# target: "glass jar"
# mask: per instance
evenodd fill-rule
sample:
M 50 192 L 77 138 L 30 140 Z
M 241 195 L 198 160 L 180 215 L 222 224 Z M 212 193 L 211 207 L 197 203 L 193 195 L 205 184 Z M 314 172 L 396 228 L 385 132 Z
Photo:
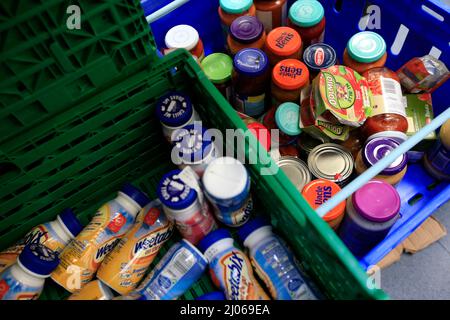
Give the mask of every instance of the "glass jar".
M 369 139 L 364 145 L 363 148 L 359 151 L 355 161 L 355 169 L 358 174 L 361 174 L 369 168 L 376 164 L 380 160 L 400 145 L 398 141 L 391 138 L 380 137 L 376 138 Z M 392 185 L 399 183 L 404 176 L 407 170 L 407 166 L 408 158 L 407 154 L 403 154 L 375 177 L 375 179 L 382 180 Z
M 264 25 L 265 29 L 267 33 L 276 28 L 286 25 L 287 15 L 287 0 L 255 0 L 256 14 L 258 18 Z
M 313 44 L 306 48 L 303 54 L 303 61 L 307 66 L 309 70 L 310 74 L 310 80 L 314 79 L 318 75 L 320 70 L 328 68 L 337 64 L 337 56 L 335 51 L 330 45 L 323 43 L 317 43 Z
M 309 84 L 309 71 L 305 64 L 295 59 L 286 59 L 278 63 L 274 68 L 272 72 L 271 95 L 272 93 L 272 105 L 276 107 L 285 102 L 289 102 L 300 103 L 300 99 L 302 95 L 302 90 L 306 88 Z
M 300 115 L 300 106 L 297 104 L 291 102 L 287 102 L 280 105 L 276 110 L 275 115 L 275 119 L 276 129 L 280 129 L 279 136 L 280 146 L 292 143 L 296 141 L 301 132 L 299 123 Z
M 290 7 L 289 13 L 288 26 L 294 28 L 300 35 L 302 39 L 304 47 L 308 46 L 315 43 L 323 42 L 325 30 L 325 22 L 324 9 L 320 2 L 313 0 L 298 0 Z
M 204 57 L 204 47 L 202 42 L 196 29 L 191 26 L 187 25 L 177 25 L 170 29 L 166 34 L 165 39 L 165 43 L 167 47 L 170 51 L 178 49 L 185 49 L 190 52 L 193 56 L 197 57 L 200 63 Z
M 230 32 L 227 38 L 227 42 L 228 48 L 232 55 L 234 55 L 239 51 L 246 48 L 254 48 L 263 49 L 266 37 L 264 29 L 262 23 L 255 17 L 247 16 L 243 16 L 234 20 L 230 28 Z
M 233 60 L 228 55 L 221 53 L 215 53 L 209 55 L 203 59 L 201 65 L 206 75 L 209 79 L 216 87 L 228 101 L 231 101 L 232 94 L 232 90 L 231 77 L 233 69 Z
M 247 127 L 258 140 L 260 142 L 267 152 L 270 150 L 271 146 L 271 138 L 270 131 L 262 124 L 255 119 L 244 114 L 240 112 L 238 112 L 239 117 L 243 120 Z
M 386 44 L 383 38 L 377 33 L 370 31 L 364 31 L 355 34 L 350 38 L 344 51 L 343 60 L 344 65 L 352 69 L 361 74 L 373 68 L 383 67 L 385 65 L 387 57 Z
M 234 69 L 232 75 L 234 106 L 237 110 L 244 113 L 249 116 L 258 117 L 264 113 L 266 106 L 265 99 L 269 81 L 270 72 L 268 60 L 266 54 L 261 50 L 254 48 L 247 48 L 238 52 L 234 58 Z
M 450 181 L 450 120 L 448 120 L 440 127 L 439 139 L 435 144 L 427 153 L 424 157 L 425 168 L 431 176 L 439 180 Z
M 361 131 L 361 127 L 357 127 L 359 128 L 355 128 L 350 131 L 348 139 L 347 139 L 343 141 L 339 141 L 338 143 L 343 146 L 352 153 L 352 155 L 356 160 L 359 151 L 362 149 L 364 143 L 364 139 Z
M 274 29 L 267 35 L 264 49 L 269 59 L 271 66 L 275 65 L 281 61 L 287 59 L 299 59 L 301 55 L 302 49 L 302 41 L 300 36 L 294 29 L 287 27 L 279 27 Z
M 254 3 L 253 5 L 253 0 L 220 0 L 218 11 L 224 36 L 225 36 L 225 40 L 229 32 L 229 29 L 233 21 L 237 18 L 241 16 L 256 16 L 256 9 Z

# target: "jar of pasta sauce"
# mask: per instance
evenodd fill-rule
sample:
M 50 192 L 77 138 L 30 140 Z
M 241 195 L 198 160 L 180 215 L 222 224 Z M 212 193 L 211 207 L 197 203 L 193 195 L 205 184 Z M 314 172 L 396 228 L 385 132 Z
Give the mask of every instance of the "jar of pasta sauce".
M 364 135 L 368 137 L 376 133 L 386 131 L 398 131 L 406 133 L 408 129 L 408 120 L 407 122 L 405 107 L 403 103 L 402 92 L 400 81 L 396 73 L 384 67 L 379 68 L 373 68 L 363 73 L 363 76 L 367 79 L 373 98 L 373 103 L 371 116 L 367 119 L 362 128 Z
M 218 12 L 221 22 L 223 33 L 226 39 L 229 32 L 229 29 L 233 21 L 237 18 L 241 16 L 255 16 L 256 12 L 255 5 L 253 4 L 253 0 L 220 0 L 219 5 Z
M 223 53 L 213 53 L 204 58 L 201 64 L 202 68 L 208 78 L 222 94 L 228 101 L 231 101 L 232 95 L 232 87 L 231 78 L 233 67 L 233 60 L 227 55 Z
M 300 36 L 294 29 L 287 27 L 279 27 L 274 29 L 267 35 L 264 50 L 268 57 L 271 66 L 275 65 L 281 61 L 287 59 L 299 59 L 301 55 L 302 49 L 302 41 Z
M 306 48 L 303 54 L 303 60 L 309 69 L 311 81 L 319 74 L 320 70 L 328 68 L 335 65 L 337 62 L 337 56 L 335 51 L 330 45 L 323 43 L 317 43 L 313 44 Z
M 341 225 L 339 232 L 339 236 L 353 254 L 358 258 L 362 257 L 381 241 L 383 240 L 399 217 L 400 206 L 401 204 L 399 193 L 391 185 L 381 180 L 371 180 L 347 199 L 346 209 L 347 213 Z
M 288 26 L 294 28 L 300 35 L 302 39 L 304 47 L 307 47 L 312 44 L 316 43 L 323 42 L 325 30 L 325 22 L 324 9 L 320 2 L 315 0 L 298 0 L 290 7 L 289 13 Z
M 272 93 L 272 106 L 276 107 L 282 103 L 289 102 L 299 103 L 302 95 L 302 90 L 306 88 L 309 84 L 309 71 L 305 64 L 295 59 L 286 59 L 278 63 L 274 68 L 272 72 L 271 95 Z M 304 92 L 302 96 L 306 96 Z
M 287 0 L 255 0 L 256 14 L 258 18 L 264 25 L 265 29 L 267 33 L 276 28 L 286 25 L 287 21 Z
M 387 57 L 386 44 L 383 38 L 377 33 L 370 31 L 364 31 L 357 33 L 350 38 L 344 51 L 343 60 L 344 65 L 354 70 L 360 74 L 362 74 L 368 70 L 375 68 L 383 67 L 385 65 Z
M 230 52 L 233 56 L 239 51 L 246 48 L 254 48 L 263 49 L 266 38 L 266 35 L 262 23 L 255 17 L 247 16 L 243 16 L 234 20 L 230 28 L 230 32 L 227 38 L 227 44 Z
M 264 113 L 266 105 L 266 93 L 268 86 L 270 73 L 268 60 L 266 54 L 261 50 L 253 48 L 247 48 L 238 52 L 234 58 L 234 68 L 232 76 L 234 103 L 235 108 L 239 111 L 244 113 L 249 116 L 258 117 Z
M 169 50 L 176 49 L 185 49 L 190 52 L 193 56 L 197 57 L 200 63 L 204 57 L 204 47 L 202 42 L 196 29 L 189 25 L 182 24 L 175 26 L 169 30 L 166 34 L 165 39 L 165 44 Z
M 439 180 L 450 181 L 450 120 L 448 120 L 440 127 L 439 139 L 435 144 L 427 153 L 424 157 L 425 168 L 428 172 L 432 176 Z

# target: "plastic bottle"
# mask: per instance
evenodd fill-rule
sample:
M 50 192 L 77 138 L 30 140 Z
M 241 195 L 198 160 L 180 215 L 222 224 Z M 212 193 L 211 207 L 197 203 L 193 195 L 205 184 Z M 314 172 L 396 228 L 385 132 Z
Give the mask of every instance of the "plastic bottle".
M 6 269 L 0 275 L 0 300 L 36 300 L 40 295 L 44 286 L 45 280 L 57 266 L 59 262 L 57 253 L 39 243 L 33 243 L 26 246 L 18 257 L 17 262 Z
M 252 269 L 251 264 L 249 260 L 242 251 L 236 248 L 233 243 L 233 239 L 230 234 L 226 229 L 218 229 L 209 234 L 199 243 L 198 247 L 204 254 L 209 263 L 211 275 L 214 284 L 224 292 L 227 300 L 268 300 L 269 298 L 255 278 Z
M 258 217 L 250 221 L 238 231 L 239 237 L 249 251 L 249 257 L 256 272 L 261 279 L 263 279 L 273 299 L 280 300 L 315 300 L 316 298 L 311 290 L 305 281 L 303 276 L 294 259 L 292 252 L 288 250 L 285 243 L 277 236 L 272 231 L 272 226 L 262 218 Z
M 111 300 L 114 296 L 110 288 L 101 281 L 99 280 L 93 280 L 86 285 L 80 290 L 76 292 L 69 296 L 67 300 Z
M 137 214 L 149 201 L 146 195 L 130 184 L 125 184 L 119 192 L 116 198 L 103 205 L 97 212 L 91 221 L 80 233 L 63 251 L 60 256 L 61 262 L 52 274 L 52 279 L 67 290 L 73 292 L 80 289 L 90 281 L 93 277 L 106 255 L 113 250 L 120 240 L 128 231 L 133 225 Z
M 60 253 L 71 240 L 84 228 L 71 209 L 67 208 L 60 214 L 59 214 L 55 220 L 38 225 L 28 232 L 19 242 L 0 253 L 0 272 L 16 262 L 17 258 L 25 246 L 32 243 L 39 243 L 43 244 L 48 248 L 58 253 Z

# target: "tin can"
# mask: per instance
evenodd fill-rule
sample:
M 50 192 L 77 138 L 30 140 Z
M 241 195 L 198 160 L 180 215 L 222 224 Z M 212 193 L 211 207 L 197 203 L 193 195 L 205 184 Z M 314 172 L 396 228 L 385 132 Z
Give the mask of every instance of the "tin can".
M 303 187 L 311 181 L 311 174 L 309 170 L 307 165 L 301 160 L 295 157 L 289 156 L 282 156 L 276 163 L 283 171 L 290 180 L 299 191 L 300 192 L 302 191 Z
M 183 237 L 195 245 L 208 233 L 217 228 L 217 225 L 206 201 L 199 200 L 199 194 L 200 190 L 197 191 L 180 177 L 182 171 L 178 169 L 171 171 L 162 177 L 157 189 L 157 193 L 168 219 L 173 222 Z
M 316 139 L 304 132 L 302 132 L 298 138 L 297 140 L 297 144 L 298 148 L 300 151 L 300 158 L 305 161 L 307 161 L 308 156 L 311 151 L 316 147 L 324 143 L 320 140 Z
M 182 241 L 174 244 L 159 262 L 152 271 L 135 291 L 140 294 L 147 300 L 173 300 L 184 294 L 202 275 L 206 269 L 208 262 L 202 253 L 197 249 L 188 241 L 184 239 Z
M 331 143 L 325 143 L 314 148 L 310 153 L 307 160 L 308 167 L 313 176 L 319 179 L 321 178 L 332 181 L 343 187 L 348 183 L 352 175 L 354 166 L 354 160 L 352 154 L 345 148 L 337 144 Z
M 237 227 L 242 225 L 249 220 L 253 207 L 253 203 L 250 191 L 250 177 L 244 165 L 237 160 L 231 157 L 221 157 L 210 163 L 205 172 L 202 178 L 204 188 L 206 196 L 212 205 L 216 216 L 219 221 L 230 227 Z
M 189 165 L 200 178 L 202 176 L 207 166 L 213 159 L 217 158 L 218 154 L 217 150 L 212 140 L 210 133 L 201 124 L 196 122 L 173 132 L 172 141 L 174 145 L 172 151 L 172 161 L 181 169 L 182 169 Z

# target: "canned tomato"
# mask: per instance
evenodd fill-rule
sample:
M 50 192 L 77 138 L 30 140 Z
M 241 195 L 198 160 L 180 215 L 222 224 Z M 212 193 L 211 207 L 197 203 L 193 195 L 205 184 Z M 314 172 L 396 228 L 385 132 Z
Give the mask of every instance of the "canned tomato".
M 217 150 L 212 140 L 211 134 L 200 124 L 191 124 L 175 131 L 172 136 L 172 141 L 174 145 L 172 151 L 172 161 L 182 169 L 187 166 L 190 166 L 196 174 L 200 177 L 202 176 L 206 167 L 213 159 L 217 158 Z
M 157 193 L 168 219 L 174 222 L 178 230 L 184 238 L 190 241 L 191 243 L 196 244 L 207 234 L 213 230 L 218 226 L 209 210 L 209 207 L 206 201 L 201 201 L 198 194 L 201 190 L 196 190 L 186 182 L 182 180 L 181 175 L 182 171 L 178 169 L 171 171 L 162 177 L 157 189 Z
M 279 166 L 294 185 L 301 193 L 303 187 L 311 181 L 311 174 L 309 170 L 307 165 L 301 160 L 295 157 L 289 156 L 283 156 L 277 161 L 277 165 Z
M 171 142 L 172 133 L 177 129 L 181 128 L 186 125 L 194 123 L 194 121 L 199 121 L 201 120 L 194 108 L 189 97 L 181 92 L 170 92 L 159 99 L 159 100 L 156 106 L 156 114 L 162 126 L 163 134 L 167 141 Z
M 311 172 L 316 178 L 320 178 L 332 181 L 341 186 L 345 186 L 349 181 L 353 172 L 354 162 L 352 154 L 345 148 L 337 144 L 329 143 L 325 143 L 314 148 L 310 153 L 307 160 L 308 166 Z
M 217 219 L 226 225 L 232 227 L 237 227 L 242 225 L 249 220 L 253 207 L 253 203 L 250 191 L 250 177 L 244 165 L 237 160 L 231 157 L 222 157 L 216 159 L 209 164 L 202 178 L 205 193 L 210 202 L 213 206 Z

